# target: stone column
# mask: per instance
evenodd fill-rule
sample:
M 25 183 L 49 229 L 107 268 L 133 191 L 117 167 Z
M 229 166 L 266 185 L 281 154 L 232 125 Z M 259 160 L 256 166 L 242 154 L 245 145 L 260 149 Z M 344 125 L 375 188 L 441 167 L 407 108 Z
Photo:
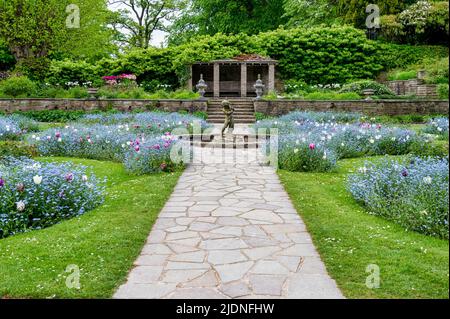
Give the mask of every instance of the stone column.
M 246 97 L 247 95 L 247 65 L 246 63 L 242 63 L 241 66 L 241 97 Z
M 189 77 L 187 83 L 187 89 L 190 91 L 192 91 L 194 86 L 193 81 L 193 68 L 192 64 L 189 68 Z
M 269 64 L 268 81 L 268 91 L 274 91 L 275 89 L 275 65 L 273 64 Z
M 220 65 L 217 63 L 215 63 L 214 66 L 214 73 L 213 86 L 214 96 L 215 98 L 219 98 L 220 96 Z

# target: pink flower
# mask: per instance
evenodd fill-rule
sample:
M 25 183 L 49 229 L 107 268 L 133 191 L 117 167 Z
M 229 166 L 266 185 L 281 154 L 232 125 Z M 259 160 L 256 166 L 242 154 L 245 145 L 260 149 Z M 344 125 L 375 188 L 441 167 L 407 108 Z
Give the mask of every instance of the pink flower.
M 138 144 L 137 146 L 134 147 L 136 148 L 134 148 L 136 152 L 139 152 L 140 150 L 140 148 Z
M 74 178 L 74 177 L 73 173 L 70 173 L 66 174 L 65 178 L 67 182 L 72 182 Z
M 0 179 L 0 188 L 4 186 L 5 184 L 5 180 L 1 178 Z
M 167 168 L 167 164 L 166 163 L 162 163 L 160 166 L 161 171 L 162 170 L 165 170 Z
M 60 132 L 56 132 L 55 136 L 56 138 L 60 138 L 61 137 L 61 133 Z
M 160 145 L 158 144 L 157 144 L 153 146 L 153 149 L 159 150 L 160 149 Z
M 316 147 L 317 146 L 313 143 L 312 142 L 309 146 L 310 150 L 314 150 Z

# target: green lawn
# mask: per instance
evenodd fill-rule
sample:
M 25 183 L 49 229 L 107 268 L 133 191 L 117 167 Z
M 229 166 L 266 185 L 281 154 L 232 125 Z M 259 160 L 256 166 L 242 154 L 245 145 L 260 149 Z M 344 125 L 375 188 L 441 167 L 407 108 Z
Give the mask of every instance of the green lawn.
M 140 176 L 131 176 L 126 173 L 122 164 L 78 159 L 52 158 L 43 160 L 70 161 L 88 166 L 100 177 L 107 176 L 107 196 L 104 205 L 82 216 L 45 229 L 15 236 L 0 240 L 0 298 L 16 297 L 23 298 L 35 297 L 40 298 L 109 298 L 120 284 L 125 281 L 128 272 L 139 253 L 161 209 L 171 193 L 181 173 Z M 65 271 L 67 266 L 73 264 L 80 268 L 80 290 L 67 288 L 65 282 L 68 275 Z
M 346 191 L 345 184 L 347 174 L 359 167 L 368 159 L 341 160 L 338 173 L 296 173 L 284 171 L 279 172 L 280 177 L 294 204 L 307 226 L 331 276 L 335 279 L 346 297 L 351 298 L 449 298 L 449 242 L 407 231 L 393 223 L 366 213 L 362 207 L 354 201 L 350 193 Z M 377 289 L 368 289 L 365 284 L 368 275 L 365 271 L 368 264 L 377 264 L 380 268 L 381 286 Z

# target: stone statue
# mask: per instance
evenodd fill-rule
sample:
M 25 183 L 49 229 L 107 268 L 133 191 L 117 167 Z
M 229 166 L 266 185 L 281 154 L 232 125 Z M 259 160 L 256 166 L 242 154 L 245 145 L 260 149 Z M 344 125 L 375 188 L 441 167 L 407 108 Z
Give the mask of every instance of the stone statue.
M 225 131 L 228 127 L 230 130 L 228 130 L 232 133 L 234 129 L 234 122 L 233 115 L 235 111 L 231 104 L 228 100 L 224 100 L 222 103 L 223 108 L 223 112 L 225 115 L 225 121 L 224 125 L 222 129 L 222 137 L 224 136 L 225 132 Z

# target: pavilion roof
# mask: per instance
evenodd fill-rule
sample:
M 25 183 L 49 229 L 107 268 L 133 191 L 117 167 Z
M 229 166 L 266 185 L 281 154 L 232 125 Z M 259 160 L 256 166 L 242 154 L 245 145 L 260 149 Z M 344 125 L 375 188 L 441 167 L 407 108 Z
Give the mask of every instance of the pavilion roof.
M 277 61 L 270 58 L 264 57 L 260 55 L 256 54 L 242 54 L 230 59 L 220 59 L 207 62 L 197 62 L 193 64 L 212 64 L 216 63 L 227 64 L 244 64 L 242 63 L 251 64 L 275 64 L 278 62 Z

